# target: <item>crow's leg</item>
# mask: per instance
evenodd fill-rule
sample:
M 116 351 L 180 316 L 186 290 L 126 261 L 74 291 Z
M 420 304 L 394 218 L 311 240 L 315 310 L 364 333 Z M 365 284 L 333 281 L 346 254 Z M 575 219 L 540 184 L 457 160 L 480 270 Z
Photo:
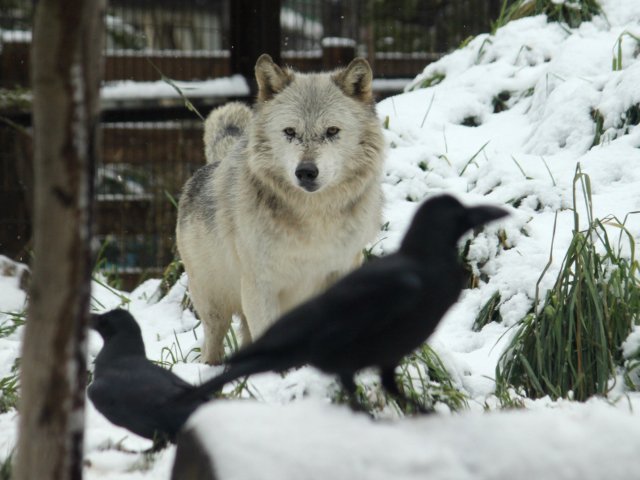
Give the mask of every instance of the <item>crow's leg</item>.
M 353 373 L 344 373 L 339 376 L 341 384 L 346 391 L 348 395 L 349 399 L 349 404 L 352 410 L 358 412 L 366 412 L 366 410 L 360 403 L 357 398 L 357 386 L 353 378 Z
M 152 446 L 148 449 L 141 452 L 147 454 L 150 453 L 156 453 L 166 448 L 169 443 L 169 439 L 166 434 L 156 432 L 152 440 L 153 442 Z
M 410 406 L 417 412 L 425 414 L 434 412 L 433 408 L 429 407 L 426 407 L 403 394 L 400 390 L 396 381 L 395 374 L 395 367 L 381 369 L 381 382 L 383 387 L 396 401 L 402 410 L 406 411 L 408 406 Z

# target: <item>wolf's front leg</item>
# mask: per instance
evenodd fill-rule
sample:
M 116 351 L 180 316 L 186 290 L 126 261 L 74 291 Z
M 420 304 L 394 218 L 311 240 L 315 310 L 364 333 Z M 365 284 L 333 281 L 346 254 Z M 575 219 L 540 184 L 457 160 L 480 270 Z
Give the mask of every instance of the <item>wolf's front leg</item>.
M 201 315 L 203 329 L 205 334 L 204 339 L 204 343 L 201 355 L 201 361 L 208 364 L 215 365 L 219 365 L 223 363 L 224 357 L 224 339 L 231 323 L 231 315 L 222 315 L 218 312 L 208 312 Z
M 255 278 L 248 278 L 251 276 L 243 276 L 241 283 L 241 297 L 243 313 L 246 321 L 251 338 L 254 342 L 269 326 L 273 324 L 280 314 L 280 307 L 277 292 L 273 291 L 272 285 L 268 282 Z
M 200 271 L 187 268 L 190 297 L 201 321 L 204 333 L 204 341 L 201 354 L 201 362 L 216 365 L 222 364 L 224 359 L 224 339 L 231 323 L 231 318 L 233 311 L 225 297 L 215 294 L 220 292 L 219 285 L 215 283 L 215 278 L 199 275 Z

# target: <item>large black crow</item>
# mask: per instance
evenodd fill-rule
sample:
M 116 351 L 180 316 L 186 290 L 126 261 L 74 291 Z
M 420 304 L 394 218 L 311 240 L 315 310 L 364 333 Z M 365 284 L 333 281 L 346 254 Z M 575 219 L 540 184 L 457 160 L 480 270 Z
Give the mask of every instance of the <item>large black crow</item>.
M 280 371 L 307 364 L 337 376 L 353 400 L 355 391 L 354 374 L 365 367 L 379 367 L 382 386 L 402 404 L 410 401 L 402 395 L 395 379 L 395 370 L 402 358 L 422 344 L 434 330 L 445 313 L 456 301 L 462 289 L 465 272 L 458 259 L 457 242 L 465 232 L 506 215 L 506 211 L 498 207 L 486 206 L 466 207 L 452 196 L 443 195 L 430 199 L 420 206 L 397 252 L 366 264 L 343 278 L 325 292 L 285 314 L 252 344 L 234 354 L 228 361 L 229 368 L 222 374 L 204 383 L 185 397 L 190 398 L 218 391 L 224 384 L 243 376 L 268 371 Z
M 205 395 L 194 394 L 184 399 L 185 392 L 193 391 L 194 387 L 171 372 L 153 363 L 146 358 L 145 349 L 140 328 L 130 313 L 120 308 L 100 315 L 92 314 L 91 325 L 104 338 L 104 345 L 96 358 L 93 380 L 88 389 L 88 395 L 95 406 L 108 420 L 160 445 L 168 440 L 173 442 L 178 432 L 191 413 L 208 399 Z

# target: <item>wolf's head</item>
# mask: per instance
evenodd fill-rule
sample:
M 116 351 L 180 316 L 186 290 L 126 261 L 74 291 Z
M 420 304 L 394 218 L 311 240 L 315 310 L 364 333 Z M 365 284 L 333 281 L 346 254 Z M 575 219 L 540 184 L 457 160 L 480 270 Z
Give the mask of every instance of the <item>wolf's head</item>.
M 261 173 L 270 177 L 274 185 L 307 193 L 327 190 L 331 187 L 353 182 L 368 182 L 371 177 L 377 175 L 381 169 L 383 140 L 372 97 L 372 72 L 366 60 L 357 57 L 346 68 L 330 73 L 302 74 L 278 67 L 267 54 L 258 59 L 255 69 L 257 82 L 259 87 L 257 113 L 250 147 L 256 154 L 252 160 Z

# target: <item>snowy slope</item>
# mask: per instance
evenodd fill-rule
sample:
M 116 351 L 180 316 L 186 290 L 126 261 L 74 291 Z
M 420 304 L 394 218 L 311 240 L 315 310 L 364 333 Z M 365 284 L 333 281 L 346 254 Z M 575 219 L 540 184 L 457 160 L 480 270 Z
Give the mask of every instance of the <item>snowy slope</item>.
M 595 215 L 624 217 L 628 212 L 640 210 L 640 128 L 632 115 L 633 107 L 640 104 L 640 44 L 624 31 L 640 37 L 640 3 L 636 0 L 602 0 L 606 14 L 571 31 L 540 16 L 513 21 L 493 35 L 479 35 L 465 47 L 428 66 L 401 95 L 383 101 L 378 108 L 389 148 L 384 180 L 386 200 L 385 219 L 389 223 L 372 249 L 375 255 L 394 251 L 419 201 L 438 192 L 454 193 L 465 203 L 491 203 L 507 205 L 512 214 L 508 220 L 490 227 L 472 240 L 468 257 L 479 280 L 478 288 L 466 291 L 430 340 L 457 384 L 470 398 L 468 418 L 471 425 L 482 424 L 482 408 L 496 406 L 493 377 L 497 360 L 521 318 L 532 308 L 537 280 L 549 259 L 554 218 L 558 214 L 552 263 L 540 286 L 544 289 L 552 285 L 573 229 L 572 198 L 573 179 L 577 163 L 591 177 Z M 184 276 L 165 298 L 158 298 L 159 281 L 150 280 L 125 297 L 95 283 L 93 308 L 103 310 L 124 304 L 141 324 L 149 358 L 176 363 L 172 370 L 191 382 L 199 382 L 219 371 L 194 361 L 203 333 L 192 313 L 181 306 L 187 282 Z M 175 450 L 169 447 L 152 459 L 128 451 L 149 447 L 149 442 L 112 425 L 87 404 L 86 478 L 106 479 L 167 478 Z M 253 377 L 248 388 L 261 404 L 282 405 L 308 396 L 322 402 L 335 387 L 332 379 L 308 367 L 285 375 L 266 374 Z M 0 312 L 21 310 L 25 298 L 14 277 L 0 277 Z M 498 290 L 502 296 L 501 323 L 490 323 L 477 333 L 470 329 L 480 308 Z M 575 408 L 598 411 L 627 409 L 626 395 L 636 404 L 638 394 L 618 388 L 610 395 L 611 407 L 602 399 Z M 8 455 L 15 440 L 16 412 L 0 414 L 0 460 Z M 0 377 L 8 374 L 19 349 L 20 330 L 0 341 Z M 573 431 L 571 415 L 556 414 L 552 419 L 558 430 Z M 640 215 L 630 216 L 627 227 L 637 241 L 640 237 Z M 522 430 L 538 431 L 536 415 L 517 420 Z M 558 407 L 558 403 L 543 400 L 525 403 L 534 410 Z M 505 441 L 503 450 L 493 456 L 516 456 L 518 448 Z M 91 358 L 98 353 L 101 340 L 91 333 L 89 351 Z M 625 345 L 630 353 L 640 345 L 638 329 Z M 622 69 L 611 69 L 620 41 Z M 437 77 L 443 81 L 428 88 L 416 88 Z M 601 448 L 616 448 L 615 440 Z M 596 119 L 603 127 L 597 136 Z M 7 315 L 0 314 L 0 325 Z M 531 441 L 542 441 L 542 434 Z
M 628 36 L 622 36 L 622 71 L 612 71 L 612 61 L 622 31 L 640 34 L 640 2 L 603 1 L 608 20 L 599 17 L 571 32 L 541 16 L 512 21 L 493 36 L 479 35 L 468 46 L 427 67 L 407 89 L 416 89 L 382 103 L 379 107 L 380 116 L 388 117 L 390 150 L 385 186 L 388 199 L 387 217 L 391 220 L 389 238 L 378 247 L 382 250 L 395 248 L 414 205 L 407 197 L 417 200 L 437 191 L 456 192 L 466 203 L 489 202 L 512 205 L 512 219 L 490 228 L 472 242 L 469 259 L 488 280 L 477 289 L 467 291 L 431 341 L 451 360 L 467 392 L 479 399 L 492 391 L 496 361 L 510 337 L 502 335 L 531 309 L 536 283 L 549 258 L 554 216 L 558 213 L 552 265 L 541 283 L 542 288 L 551 287 L 569 242 L 573 226 L 572 195 L 574 173 L 578 162 L 591 179 L 595 216 L 614 215 L 621 219 L 629 212 L 640 210 L 640 127 L 625 124 L 624 112 L 640 102 L 640 65 L 637 42 Z M 496 291 L 500 291 L 502 324 L 490 324 L 477 334 L 469 330 L 479 309 Z M 602 114 L 604 131 L 600 144 L 591 148 L 596 134 L 595 110 Z M 637 240 L 640 236 L 640 216 L 630 216 L 627 226 Z M 433 88 L 417 88 L 426 80 L 444 75 L 444 80 Z M 498 248 L 495 235 L 503 227 L 508 250 Z M 502 111 L 494 114 L 496 98 L 502 94 Z M 577 204 L 586 227 L 583 201 Z M 476 127 L 461 125 L 472 120 Z

